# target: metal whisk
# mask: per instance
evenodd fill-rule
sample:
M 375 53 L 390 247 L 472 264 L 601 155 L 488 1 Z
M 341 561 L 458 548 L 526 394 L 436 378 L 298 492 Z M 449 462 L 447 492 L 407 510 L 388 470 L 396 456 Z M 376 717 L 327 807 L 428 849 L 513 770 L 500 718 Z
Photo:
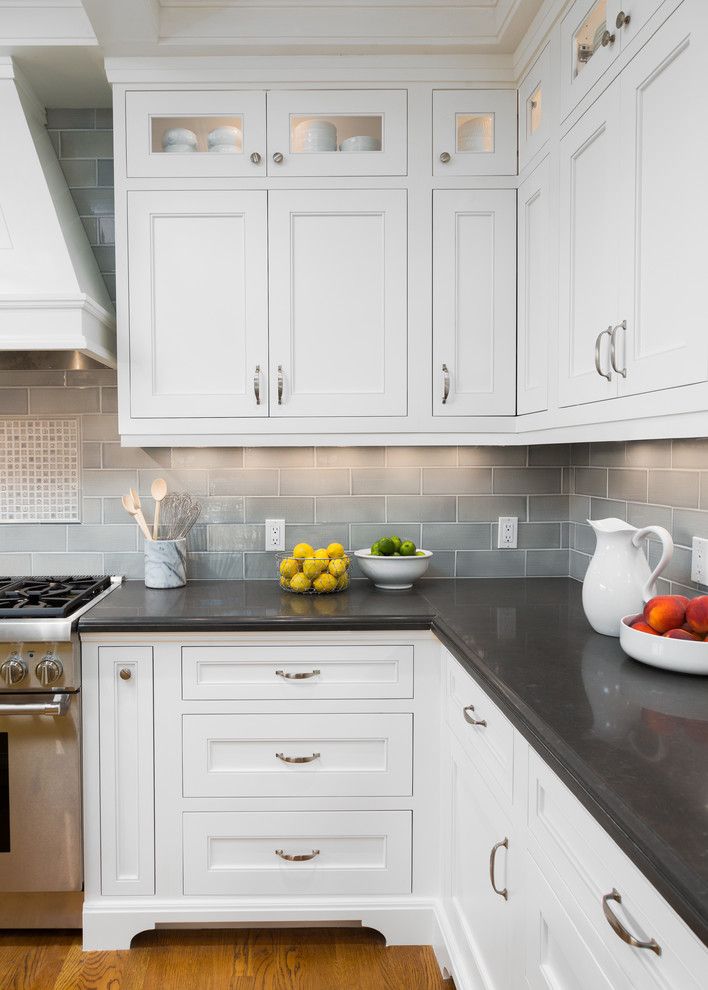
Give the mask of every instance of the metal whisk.
M 176 540 L 186 537 L 196 522 L 200 514 L 201 506 L 188 493 L 168 494 L 162 502 L 158 538 L 162 540 Z

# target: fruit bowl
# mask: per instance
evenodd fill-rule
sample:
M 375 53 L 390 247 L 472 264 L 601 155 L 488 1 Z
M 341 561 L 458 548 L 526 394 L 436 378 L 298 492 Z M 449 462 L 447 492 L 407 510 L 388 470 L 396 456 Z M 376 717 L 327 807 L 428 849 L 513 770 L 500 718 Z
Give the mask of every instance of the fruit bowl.
M 671 671 L 699 675 L 708 675 L 708 643 L 704 642 L 670 638 L 660 635 L 651 635 L 631 627 L 634 623 L 643 620 L 643 614 L 624 616 L 620 623 L 620 646 L 629 657 L 646 664 Z
M 281 589 L 294 594 L 305 595 L 325 595 L 345 591 L 349 585 L 349 575 L 350 559 L 346 553 L 340 558 L 309 557 L 296 557 L 292 555 L 278 555 L 278 575 Z
M 373 555 L 369 548 L 354 551 L 362 572 L 379 588 L 387 590 L 398 590 L 409 589 L 427 570 L 433 555 L 431 551 L 421 550 L 414 556 L 393 556 Z

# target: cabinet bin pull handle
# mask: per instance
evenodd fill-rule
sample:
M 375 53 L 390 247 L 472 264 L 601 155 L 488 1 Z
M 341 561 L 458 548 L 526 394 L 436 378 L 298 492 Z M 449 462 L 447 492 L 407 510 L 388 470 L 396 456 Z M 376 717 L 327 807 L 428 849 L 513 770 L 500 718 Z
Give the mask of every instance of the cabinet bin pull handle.
M 443 380 L 443 389 L 442 404 L 446 404 L 449 396 L 450 388 L 450 376 L 448 366 L 444 363 L 442 364 Z
M 297 680 L 308 679 L 320 675 L 320 669 L 314 669 L 310 672 L 300 672 L 292 673 L 282 670 L 276 670 L 275 672 L 276 676 L 291 680 Z
M 612 336 L 612 328 L 611 326 L 597 334 L 595 346 L 595 366 L 598 374 L 611 382 L 611 372 L 603 372 L 601 365 L 601 344 L 602 338 L 606 335 Z
M 463 708 L 463 716 L 468 724 L 476 726 L 487 727 L 487 721 L 482 719 L 476 719 L 469 714 L 475 712 L 474 705 L 471 704 Z
M 612 367 L 617 374 L 626 379 L 627 375 L 626 362 L 624 368 L 617 367 L 617 335 L 620 330 L 624 331 L 626 335 L 627 325 L 626 319 L 612 328 L 610 339 L 610 358 Z M 626 350 L 626 336 L 623 339 L 625 343 L 625 352 Z
M 503 899 L 508 900 L 508 891 L 506 887 L 500 890 L 496 885 L 495 880 L 495 861 L 498 850 L 503 847 L 508 850 L 508 836 L 501 841 L 496 843 L 491 849 L 489 863 L 489 872 L 491 885 L 495 893 L 502 897 Z
M 256 401 L 256 405 L 260 405 L 260 384 L 261 366 L 256 364 L 254 375 L 253 386 L 254 384 L 254 392 Z
M 320 758 L 321 753 L 314 753 L 310 756 L 294 757 L 286 756 L 282 753 L 276 753 L 275 756 L 284 763 L 291 764 L 308 764 Z
M 319 855 L 321 851 L 313 849 L 310 854 L 298 854 L 300 855 L 287 854 L 281 849 L 276 849 L 275 854 L 282 859 L 289 862 L 299 862 L 310 861 Z
M 612 892 L 602 897 L 602 906 L 605 917 L 613 930 L 621 940 L 631 946 L 641 949 L 647 949 L 653 952 L 660 957 L 662 953 L 661 947 L 653 938 L 647 941 L 642 941 L 635 938 L 624 926 L 613 912 L 610 906 L 609 902 L 614 901 L 621 904 L 621 896 L 617 890 L 613 888 Z
M 282 405 L 283 392 L 284 384 L 284 379 L 282 365 L 278 365 L 277 370 L 277 399 L 278 405 Z

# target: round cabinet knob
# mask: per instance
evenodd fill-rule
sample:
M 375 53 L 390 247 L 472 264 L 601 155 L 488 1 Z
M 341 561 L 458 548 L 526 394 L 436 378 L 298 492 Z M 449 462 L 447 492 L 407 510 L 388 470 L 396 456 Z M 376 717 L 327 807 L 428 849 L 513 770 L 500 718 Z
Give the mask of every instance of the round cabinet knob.
M 605 30 L 602 36 L 601 41 L 602 46 L 605 47 L 611 46 L 615 41 L 616 36 L 608 30 Z
M 630 15 L 626 13 L 622 10 L 620 10 L 616 18 L 616 28 L 620 29 L 630 24 L 631 19 Z
M 279 152 L 275 152 L 272 157 L 273 161 L 277 164 L 281 164 L 284 160 L 284 155 Z
M 43 686 L 47 686 L 56 682 L 62 676 L 63 670 L 63 666 L 58 658 L 53 653 L 48 653 L 42 659 L 35 668 L 35 672 L 40 682 Z
M 128 668 L 122 668 L 119 672 L 120 678 L 124 680 L 129 680 L 132 676 L 132 671 Z
M 23 680 L 27 673 L 27 666 L 18 655 L 13 655 L 6 660 L 0 667 L 0 675 L 6 685 L 10 686 L 18 683 Z
M 250 156 L 250 161 L 255 165 L 261 164 L 262 160 L 262 156 L 257 152 L 253 152 Z
M 441 163 L 446 164 L 450 162 L 452 157 L 450 153 L 446 151 L 444 151 L 440 154 L 439 159 Z

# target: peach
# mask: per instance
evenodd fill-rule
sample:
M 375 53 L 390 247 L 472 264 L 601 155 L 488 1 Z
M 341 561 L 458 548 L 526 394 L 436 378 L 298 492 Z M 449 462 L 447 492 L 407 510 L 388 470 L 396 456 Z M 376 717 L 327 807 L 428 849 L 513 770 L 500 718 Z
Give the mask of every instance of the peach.
M 681 628 L 674 628 L 664 633 L 662 637 L 683 640 L 702 641 L 702 638 L 696 634 L 685 630 Z
M 632 624 L 631 628 L 641 632 L 647 633 L 655 636 L 659 635 L 650 625 L 642 620 L 639 620 Z
M 708 633 L 708 594 L 692 599 L 689 603 L 686 609 L 686 621 L 692 631 L 704 636 Z
M 648 601 L 644 607 L 643 618 L 653 629 L 662 634 L 672 629 L 680 627 L 686 619 L 686 610 L 680 596 L 668 596 L 656 596 Z M 708 632 L 708 624 L 705 631 Z

